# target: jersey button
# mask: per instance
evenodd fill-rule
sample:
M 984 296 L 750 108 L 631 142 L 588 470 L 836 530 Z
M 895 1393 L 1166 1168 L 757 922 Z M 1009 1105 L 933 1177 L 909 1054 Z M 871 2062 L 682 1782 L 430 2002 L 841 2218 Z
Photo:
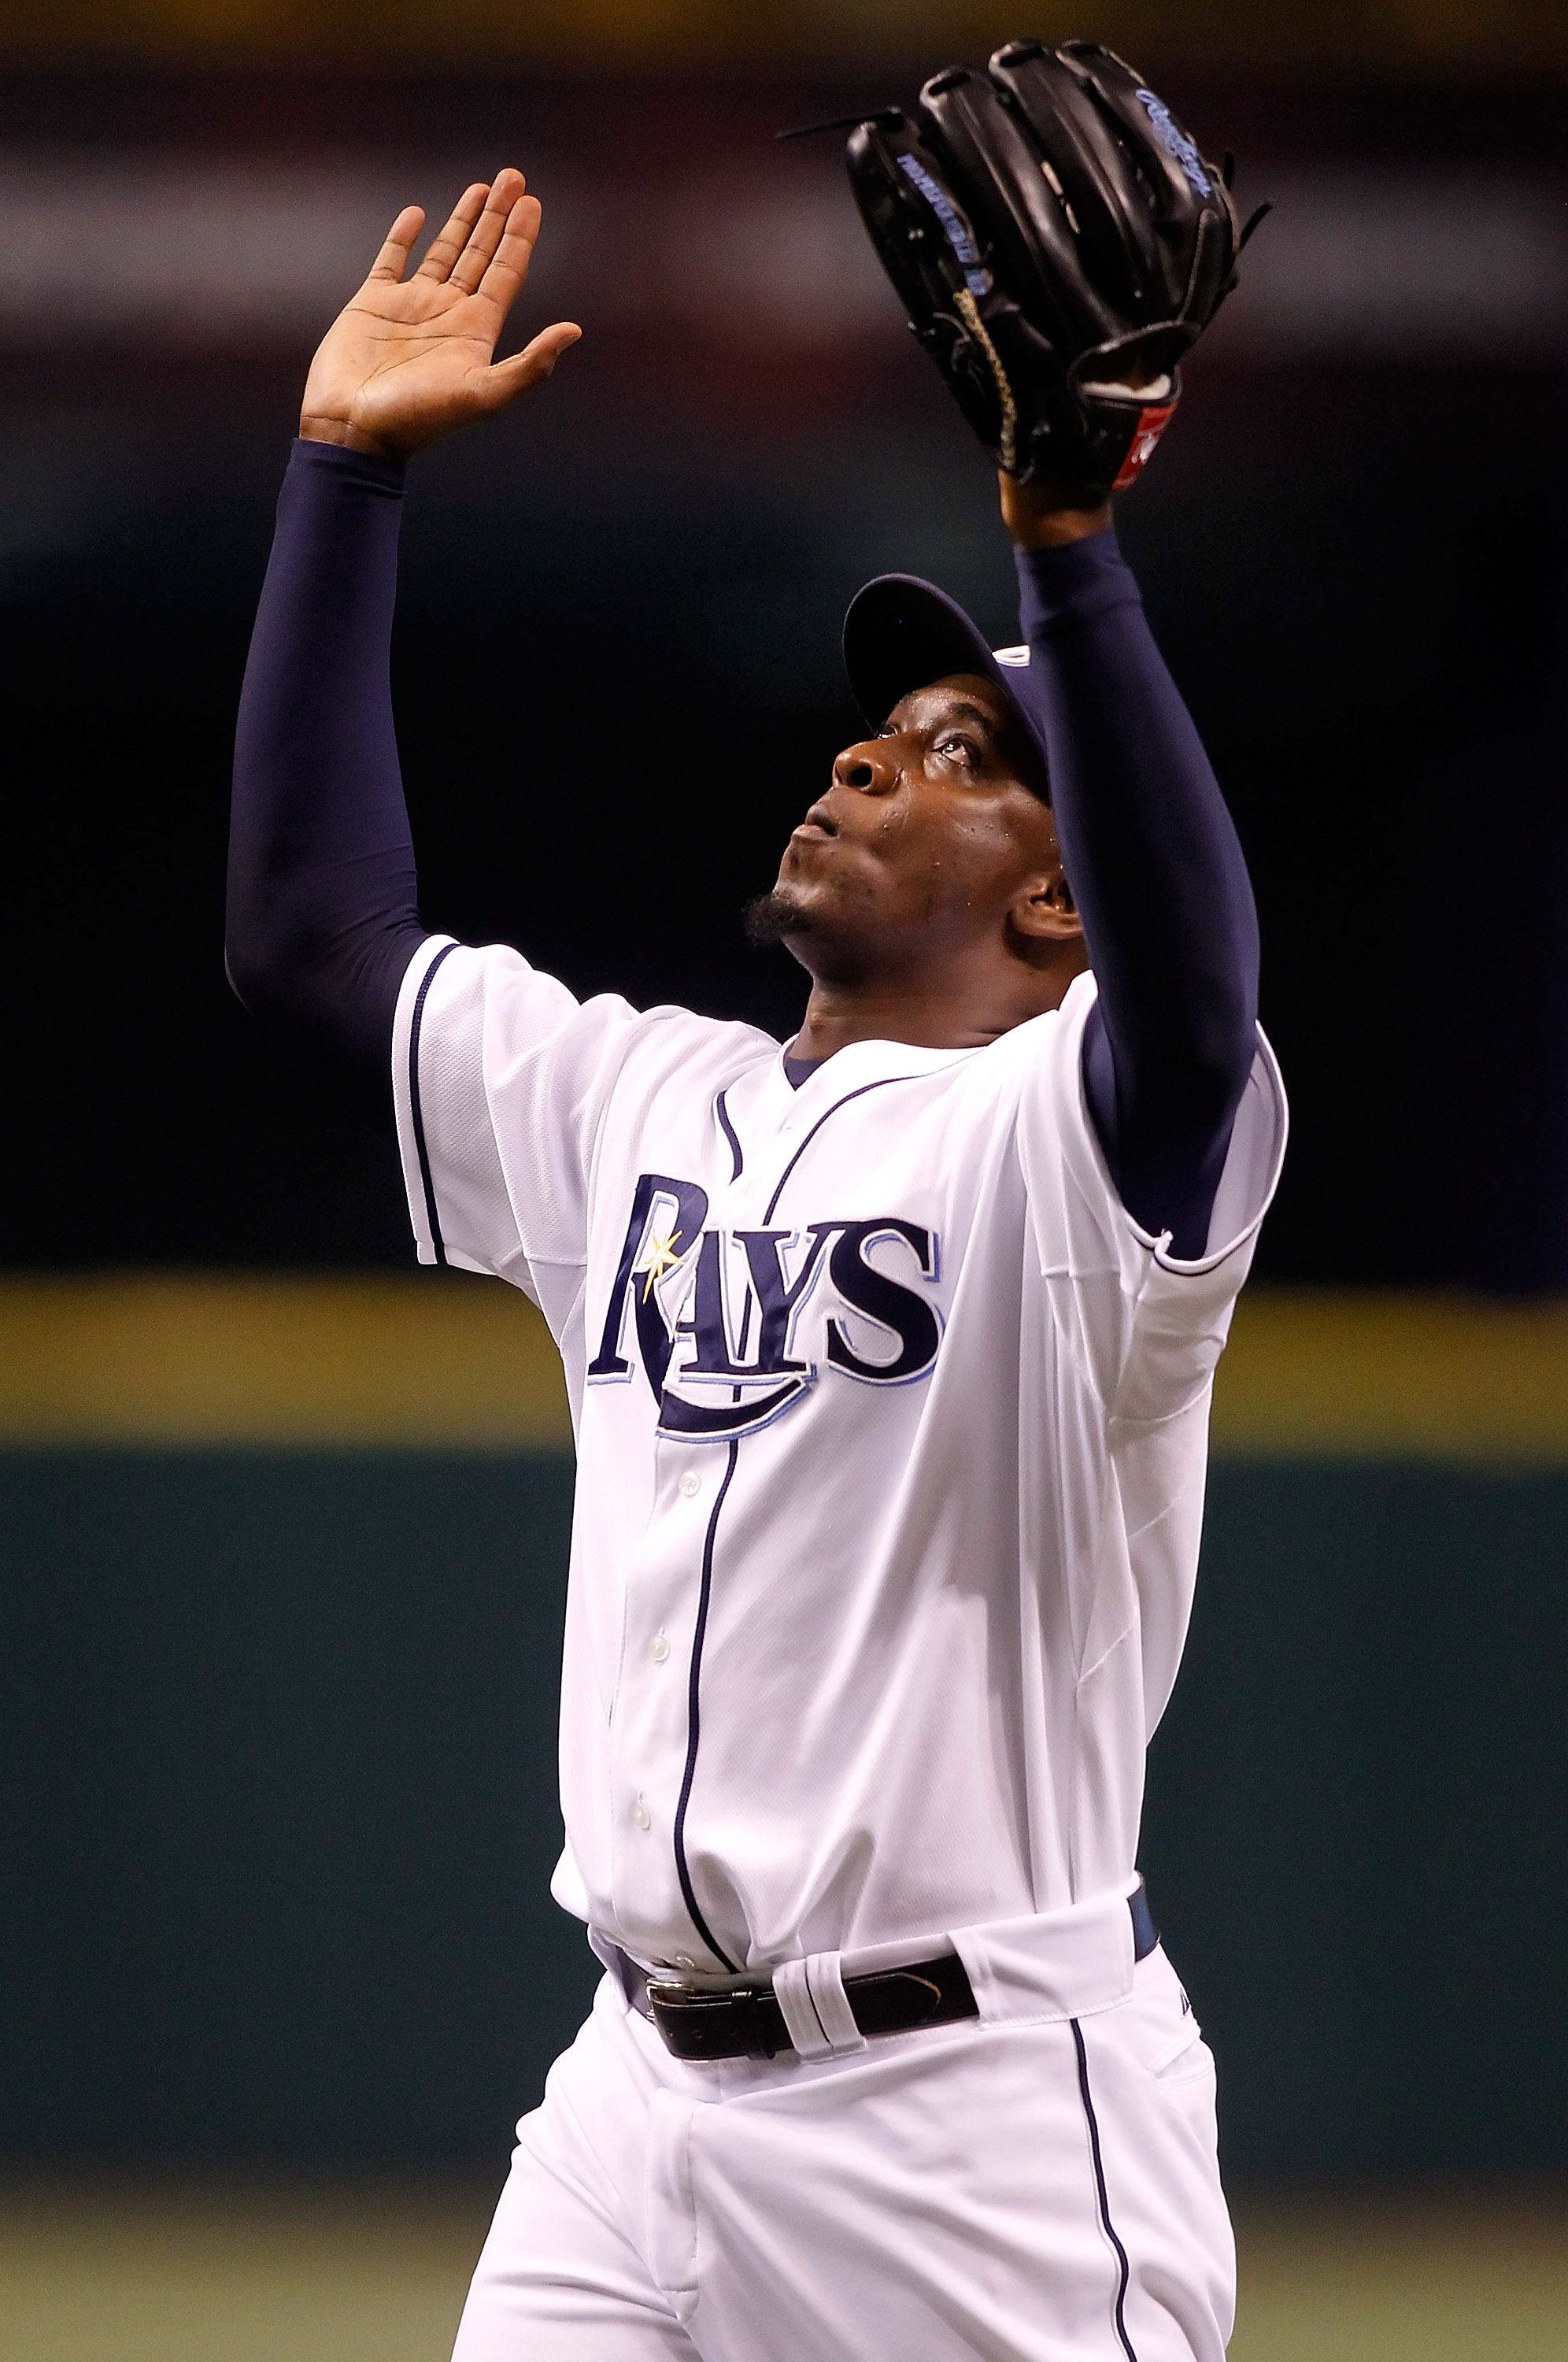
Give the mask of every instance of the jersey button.
M 669 1658 L 670 1645 L 665 1633 L 661 1629 L 649 1639 L 646 1644 L 646 1652 L 655 1662 L 662 1663 Z
M 637 1796 L 633 1817 L 638 1829 L 646 1832 L 651 1828 L 651 1817 L 641 1793 Z
M 699 1473 L 692 1470 L 688 1470 L 681 1474 L 679 1480 L 679 1490 L 683 1496 L 690 1499 L 694 1497 L 701 1492 L 701 1479 Z

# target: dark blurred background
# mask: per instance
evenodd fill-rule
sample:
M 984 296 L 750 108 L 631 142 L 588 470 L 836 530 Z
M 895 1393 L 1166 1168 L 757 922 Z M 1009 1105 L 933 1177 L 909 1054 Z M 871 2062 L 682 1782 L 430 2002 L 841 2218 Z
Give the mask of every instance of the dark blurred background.
M 5 1161 L 6 1254 L 31 1264 L 401 1262 L 406 1226 L 391 1156 L 335 1096 L 271 1060 L 225 989 L 220 884 L 232 720 L 278 483 L 312 344 L 407 195 L 439 217 L 464 181 L 516 156 L 546 204 L 546 226 L 519 332 L 567 311 L 588 331 L 552 384 L 502 421 L 419 460 L 405 529 L 396 697 L 431 924 L 518 942 L 574 983 L 793 1025 L 802 995 L 789 956 L 751 954 L 736 916 L 856 720 L 839 673 L 837 624 L 857 582 L 889 566 L 936 574 L 1002 639 L 1015 636 L 1011 567 L 988 469 L 907 334 L 849 203 L 837 136 L 778 147 L 776 129 L 907 93 L 954 33 L 933 25 L 927 46 L 818 73 L 567 78 L 518 64 L 416 70 L 11 72 L 0 91 L 0 612 L 11 801 L 12 1089 L 28 1150 Z M 1161 39 L 1161 84 L 1209 150 L 1238 149 L 1242 199 L 1275 201 L 1233 300 L 1190 365 L 1179 426 L 1121 517 L 1158 633 L 1206 736 L 1247 844 L 1264 919 L 1264 1017 L 1292 1082 L 1297 1142 L 1259 1275 L 1291 1280 L 1554 1286 L 1565 1276 L 1564 680 L 1568 205 L 1561 83 L 1449 83 L 1398 73 L 1225 77 Z
M 573 984 L 793 1027 L 803 996 L 787 955 L 749 951 L 737 915 L 856 721 L 839 671 L 839 618 L 858 581 L 889 567 L 933 574 L 1010 641 L 1013 573 L 988 472 L 880 280 L 847 193 L 837 136 L 778 146 L 777 130 L 911 94 L 926 72 L 1025 30 L 1105 37 L 1134 56 L 1210 154 L 1236 149 L 1242 204 L 1275 201 L 1156 461 L 1120 514 L 1156 631 L 1209 745 L 1246 844 L 1264 918 L 1265 1019 L 1293 1092 L 1294 1146 L 1256 1268 L 1265 1289 L 1475 1293 L 1522 1305 L 1568 1282 L 1568 20 L 1558 6 L 1128 5 L 1020 22 L 968 7 L 665 6 L 172 6 L 0 17 L 0 646 L 6 725 L 10 1145 L 0 1170 L 14 1301 L 120 1271 L 404 1272 L 407 1222 L 391 1141 L 337 1087 L 258 1035 L 224 985 L 220 918 L 232 721 L 277 493 L 311 348 L 405 200 L 438 217 L 465 182 L 517 160 L 546 207 L 518 337 L 564 314 L 587 330 L 548 386 L 411 471 L 394 683 L 428 924 L 516 944 Z M 0 1935 L 0 2161 L 493 2159 L 589 1988 L 592 1963 L 542 1892 L 556 1846 L 551 1720 L 570 1462 L 549 1438 L 489 1454 L 185 1436 L 125 1446 L 114 1418 L 31 1418 L 23 1327 L 0 1310 L 17 1363 L 0 1460 L 0 1782 L 12 1915 Z M 1154 1751 L 1148 1858 L 1224 2070 L 1226 2149 L 1238 2184 L 1562 2172 L 1568 2067 L 1551 1996 L 1568 1926 L 1560 1894 L 1568 1414 L 1555 1443 L 1480 1467 L 1445 1443 L 1220 1459 L 1188 1673 Z

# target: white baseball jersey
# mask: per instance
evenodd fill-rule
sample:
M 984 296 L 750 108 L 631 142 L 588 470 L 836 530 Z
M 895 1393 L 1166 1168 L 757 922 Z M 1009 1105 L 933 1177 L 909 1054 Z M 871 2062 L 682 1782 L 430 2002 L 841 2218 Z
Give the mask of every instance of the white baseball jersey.
M 640 1959 L 719 1976 L 824 1954 L 918 1958 L 956 1930 L 1054 1912 L 1132 1885 L 1147 1741 L 1169 1697 L 1187 1629 L 1199 1542 L 1210 1379 L 1283 1156 L 1286 1111 L 1276 1066 L 1261 1035 L 1201 1259 L 1178 1261 L 1121 1206 L 1081 1090 L 1081 1039 L 1095 985 L 1080 977 L 1061 1008 L 976 1051 L 867 1043 L 843 1050 L 792 1089 L 778 1044 L 755 1029 L 602 996 L 583 1003 L 508 948 L 468 949 L 432 938 L 402 987 L 392 1054 L 400 1141 L 420 1256 L 509 1279 L 540 1306 L 563 1355 L 579 1455 L 561 1710 L 562 1904 Z

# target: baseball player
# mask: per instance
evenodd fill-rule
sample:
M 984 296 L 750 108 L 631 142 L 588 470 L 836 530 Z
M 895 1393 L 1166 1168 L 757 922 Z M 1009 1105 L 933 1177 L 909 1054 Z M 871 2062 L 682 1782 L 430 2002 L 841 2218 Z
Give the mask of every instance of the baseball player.
M 849 609 L 845 654 L 867 728 L 816 784 L 750 924 L 799 959 L 811 988 L 794 1038 L 570 990 L 506 946 L 468 947 L 422 927 L 391 711 L 388 655 L 405 462 L 547 375 L 580 331 L 558 323 L 500 365 L 491 356 L 541 226 L 517 171 L 471 188 L 411 276 L 420 213 L 406 210 L 312 365 L 242 698 L 235 780 L 227 958 L 247 1003 L 311 1031 L 390 1085 L 419 1259 L 503 1277 L 541 1307 L 564 1360 L 579 1457 L 559 1739 L 565 1844 L 553 1886 L 606 1968 L 591 2018 L 526 2118 L 457 2339 L 459 2362 L 807 2362 L 1219 2358 L 1232 2321 L 1233 2250 L 1217 2169 L 1212 2065 L 1135 1869 L 1145 1747 L 1176 1674 L 1198 1559 L 1210 1378 L 1284 1150 L 1285 1100 L 1255 1019 L 1257 931 L 1241 850 L 1200 744 L 1151 639 L 1110 521 L 1110 489 L 1145 457 L 1179 392 L 1176 361 L 1229 282 L 1240 238 L 1227 192 L 1165 108 L 1106 52 L 1020 45 L 856 131 L 851 172 L 873 237 L 993 458 L 1021 579 L 1022 645 L 997 655 L 935 587 L 897 575 L 868 584 Z M 536 780 L 541 845 L 565 782 Z M 1117 277 L 1141 237 L 1159 270 Z

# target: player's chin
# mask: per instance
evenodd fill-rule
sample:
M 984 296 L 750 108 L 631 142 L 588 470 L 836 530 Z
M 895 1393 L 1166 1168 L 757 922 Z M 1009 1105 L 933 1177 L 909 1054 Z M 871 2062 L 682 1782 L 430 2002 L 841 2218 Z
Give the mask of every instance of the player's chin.
M 784 944 L 801 956 L 808 944 L 823 946 L 858 940 L 876 913 L 886 884 L 862 852 L 850 848 L 847 858 L 842 839 L 823 838 L 820 845 L 832 858 L 816 858 L 817 847 L 803 860 L 795 839 L 787 846 L 774 888 L 747 907 L 745 916 L 748 937 L 758 945 Z
M 811 905 L 816 898 L 782 880 L 768 892 L 757 897 L 745 906 L 743 916 L 746 935 L 753 945 L 765 948 L 785 944 L 812 933 L 816 922 Z

